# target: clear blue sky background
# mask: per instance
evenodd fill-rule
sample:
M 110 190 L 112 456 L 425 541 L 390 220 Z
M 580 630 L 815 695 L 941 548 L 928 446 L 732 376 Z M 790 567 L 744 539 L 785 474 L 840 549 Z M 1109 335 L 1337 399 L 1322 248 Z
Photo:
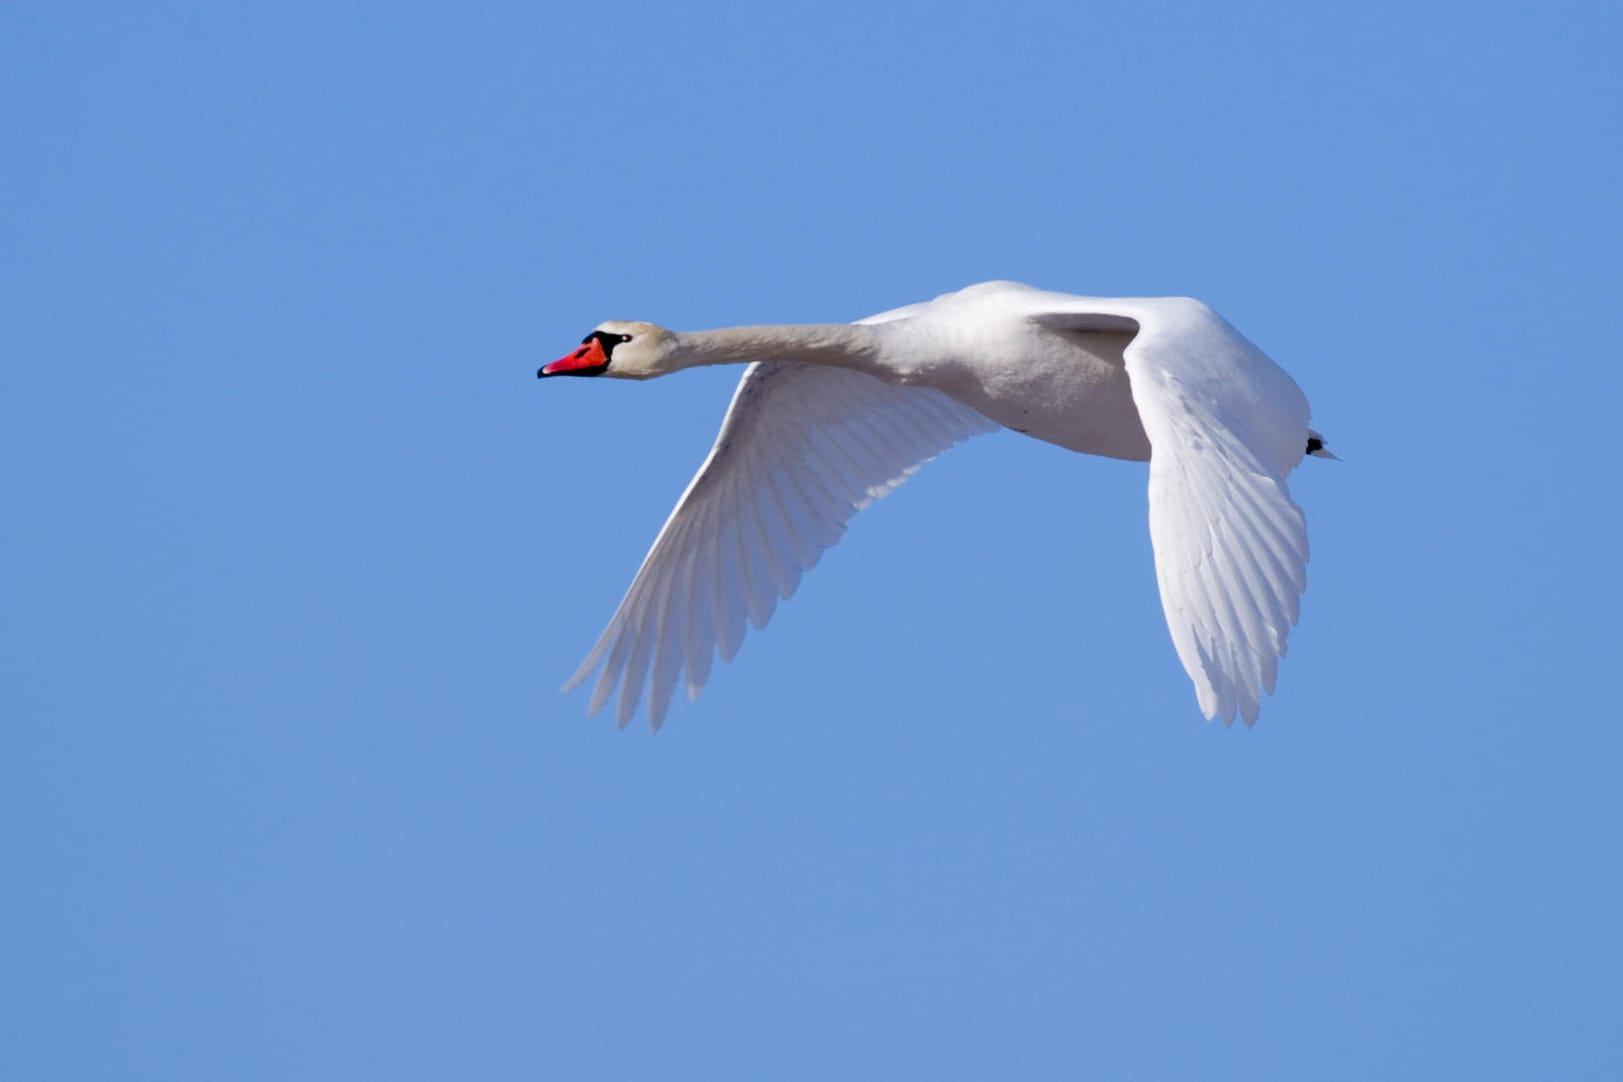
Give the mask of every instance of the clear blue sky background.
M 1602 1078 L 1623 1070 L 1619 505 L 1621 16 L 1618 5 L 804 4 L 22 4 L 0 14 L 1 692 L 0 1061 L 13 1079 Z M 736 373 L 712 369 L 645 384 L 533 379 L 602 318 L 647 318 L 678 327 L 848 319 L 996 276 L 1087 294 L 1193 294 L 1211 302 L 1296 376 L 1345 463 L 1306 462 L 1293 483 L 1314 539 L 1309 592 L 1278 692 L 1253 731 L 1202 722 L 1156 604 L 1141 465 L 1085 459 L 1003 433 L 957 449 L 859 520 L 768 629 L 658 736 L 583 719 L 584 695 L 558 696 L 712 437 Z

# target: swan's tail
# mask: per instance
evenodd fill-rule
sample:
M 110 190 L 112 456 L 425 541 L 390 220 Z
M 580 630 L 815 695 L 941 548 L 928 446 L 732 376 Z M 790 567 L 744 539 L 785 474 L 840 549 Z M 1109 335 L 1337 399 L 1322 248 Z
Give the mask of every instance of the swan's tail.
M 1328 449 L 1326 441 L 1322 435 L 1309 428 L 1306 449 L 1306 454 L 1327 459 L 1339 460 L 1338 456 L 1333 453 Z

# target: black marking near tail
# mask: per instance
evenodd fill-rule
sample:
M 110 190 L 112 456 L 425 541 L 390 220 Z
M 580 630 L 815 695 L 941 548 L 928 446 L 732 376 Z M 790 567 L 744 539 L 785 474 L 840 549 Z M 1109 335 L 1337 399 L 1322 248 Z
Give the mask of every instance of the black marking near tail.
M 1310 436 L 1307 441 L 1306 450 L 1306 454 L 1313 454 L 1324 448 L 1324 442 L 1318 436 Z

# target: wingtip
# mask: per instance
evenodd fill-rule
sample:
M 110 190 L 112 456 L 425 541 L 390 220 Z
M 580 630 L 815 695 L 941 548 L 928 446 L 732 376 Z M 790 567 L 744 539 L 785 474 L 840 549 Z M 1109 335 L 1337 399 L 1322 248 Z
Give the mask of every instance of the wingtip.
M 614 683 L 609 670 L 606 669 L 594 688 L 587 710 L 587 717 L 595 717 L 604 706 L 612 694 Z
M 567 693 L 582 685 L 595 669 L 598 659 L 597 655 L 594 651 L 577 669 L 562 686 L 561 693 Z

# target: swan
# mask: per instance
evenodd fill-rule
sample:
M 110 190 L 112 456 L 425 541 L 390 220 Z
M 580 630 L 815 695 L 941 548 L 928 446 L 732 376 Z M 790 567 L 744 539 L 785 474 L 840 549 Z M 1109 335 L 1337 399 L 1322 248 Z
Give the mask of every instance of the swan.
M 587 713 L 595 716 L 618 687 L 617 723 L 628 723 L 646 687 L 649 725 L 660 727 L 680 677 L 695 700 L 709 677 L 714 654 L 731 661 L 750 622 L 759 630 L 856 514 L 954 443 L 1003 427 L 1084 454 L 1149 462 L 1149 524 L 1160 596 L 1173 643 L 1206 719 L 1256 721 L 1263 691 L 1272 694 L 1290 628 L 1297 620 L 1309 554 L 1304 515 L 1287 491 L 1287 475 L 1307 453 L 1333 459 L 1321 435 L 1309 428 L 1309 403 L 1293 379 L 1208 306 L 1190 298 L 1099 298 L 1044 291 L 1015 282 L 987 282 L 848 324 L 746 326 L 678 333 L 650 323 L 613 320 L 599 324 L 572 353 L 539 369 L 538 377 L 652 378 L 699 365 L 747 363 L 713 447 L 661 529 L 607 628 L 563 690 L 571 690 L 601 668 Z

